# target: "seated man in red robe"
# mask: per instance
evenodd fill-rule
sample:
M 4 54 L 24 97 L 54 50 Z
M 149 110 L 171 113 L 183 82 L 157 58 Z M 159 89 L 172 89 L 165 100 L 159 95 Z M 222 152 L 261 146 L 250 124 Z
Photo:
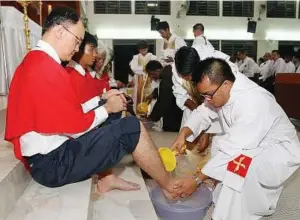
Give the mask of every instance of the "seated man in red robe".
M 100 100 L 99 96 L 103 93 L 101 92 L 109 90 L 108 83 L 103 80 L 95 79 L 88 70 L 90 66 L 94 64 L 97 53 L 97 40 L 94 36 L 87 32 L 85 32 L 85 35 L 78 52 L 76 52 L 72 59 L 67 66 L 66 69 L 70 75 L 71 79 L 71 85 L 74 91 L 79 99 L 85 113 L 86 112 L 91 111 Z M 108 170 L 108 171 L 104 173 L 98 174 L 98 185 L 97 183 L 98 192 L 103 193 L 110 190 L 114 189 L 129 190 L 139 190 L 139 185 L 134 183 L 128 182 L 120 178 L 112 173 L 112 170 Z M 121 114 L 122 113 L 113 115 L 117 117 L 110 117 L 110 119 L 115 120 L 120 118 Z
M 42 37 L 36 48 L 28 53 L 16 70 L 9 89 L 5 139 L 13 144 L 16 157 L 24 162 L 34 180 L 47 187 L 57 187 L 85 180 L 96 174 L 106 171 L 116 165 L 127 154 L 132 154 L 135 162 L 159 184 L 167 197 L 179 197 L 177 185 L 184 186 L 190 182 L 197 183 L 193 178 L 176 180 L 166 172 L 152 140 L 144 127 L 136 117 L 126 117 L 104 126 L 101 125 L 108 119 L 109 114 L 126 110 L 126 100 L 122 94 L 115 92 L 106 92 L 106 103 L 100 107 L 96 105 L 93 111 L 84 112 L 77 95 L 72 88 L 70 75 L 61 64 L 62 61 L 69 61 L 79 49 L 85 33 L 83 24 L 78 15 L 72 9 L 65 7 L 56 7 L 46 18 L 43 27 Z

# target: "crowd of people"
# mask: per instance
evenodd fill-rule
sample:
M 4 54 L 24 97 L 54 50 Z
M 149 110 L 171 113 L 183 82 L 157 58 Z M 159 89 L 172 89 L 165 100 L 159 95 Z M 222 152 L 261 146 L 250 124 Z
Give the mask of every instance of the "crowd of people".
M 203 182 L 212 179 L 214 183 L 213 200 L 215 207 L 212 218 L 216 220 L 255 220 L 274 212 L 285 182 L 300 167 L 300 144 L 294 127 L 271 93 L 254 82 L 255 73 L 261 74 L 261 80 L 267 81 L 266 75 L 274 76 L 289 67 L 277 51 L 273 51 L 270 59 L 270 54 L 264 54 L 265 62 L 269 61 L 268 67 L 259 66 L 243 51 L 239 51 L 237 60 L 233 60 L 227 55 L 215 49 L 204 35 L 204 26 L 199 23 L 193 27 L 195 39 L 192 47 L 187 46 L 184 40 L 170 31 L 169 25 L 166 21 L 158 23 L 157 30 L 163 39 L 162 54 L 159 58 L 149 52 L 146 41 L 141 41 L 138 45 L 139 54 L 134 56 L 130 63 L 134 76 L 133 82 L 134 86 L 133 103 L 121 91 L 111 88 L 120 88 L 126 86 L 121 82 L 114 80 L 110 74 L 110 67 L 103 51 L 98 48 L 98 40 L 91 34 L 86 32 L 79 16 L 72 9 L 65 7 L 57 7 L 49 14 L 44 23 L 42 36 L 36 47 L 27 54 L 16 70 L 9 90 L 5 139 L 13 144 L 16 157 L 22 161 L 35 181 L 47 187 L 57 187 L 85 180 L 94 175 L 98 176 L 98 190 L 101 194 L 113 189 L 130 190 L 139 190 L 139 185 L 122 179 L 114 174 L 112 170 L 126 154 L 131 154 L 137 165 L 156 181 L 168 199 L 191 196 Z M 180 131 L 171 147 L 174 151 L 183 152 L 187 142 L 201 151 L 207 148 L 212 136 L 211 157 L 203 168 L 193 176 L 182 178 L 175 178 L 165 170 L 154 143 L 141 120 L 140 115 L 156 122 L 155 128 L 167 131 Z M 127 111 L 134 102 L 136 106 L 132 115 L 123 117 L 122 112 Z M 138 107 L 146 103 L 147 110 Z

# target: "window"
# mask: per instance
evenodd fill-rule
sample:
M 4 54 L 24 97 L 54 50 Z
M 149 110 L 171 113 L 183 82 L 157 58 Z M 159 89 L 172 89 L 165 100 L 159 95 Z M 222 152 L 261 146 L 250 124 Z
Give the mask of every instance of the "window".
M 135 14 L 142 14 L 161 15 L 169 15 L 171 14 L 170 5 L 170 1 L 135 1 Z
M 221 41 L 221 51 L 226 54 L 230 56 L 234 55 L 236 53 L 240 50 L 243 50 L 247 52 L 249 57 L 253 58 L 256 62 L 257 54 L 257 41 L 237 41 L 223 40 L 225 41 Z
M 279 41 L 278 44 L 278 48 L 281 54 L 281 56 L 288 55 L 292 56 L 296 55 L 297 52 L 300 51 L 300 41 Z
M 293 1 L 288 0 L 284 1 L 267 1 L 267 17 L 272 18 L 295 18 L 296 16 L 296 1 Z
M 209 1 L 189 1 L 189 9 L 187 13 L 187 15 L 191 15 L 210 16 L 219 16 L 219 1 L 211 1 L 207 0 Z
M 216 50 L 220 50 L 220 45 L 219 40 L 210 40 L 209 38 L 209 41 L 213 46 Z M 185 41 L 188 46 L 192 46 L 194 40 L 190 39 L 186 39 Z
M 253 17 L 254 15 L 254 1 L 235 0 L 231 1 L 223 1 L 223 16 L 244 17 Z
M 131 14 L 131 1 L 126 1 L 122 0 L 116 1 L 112 1 L 101 0 L 97 1 L 94 1 L 94 13 L 97 14 Z

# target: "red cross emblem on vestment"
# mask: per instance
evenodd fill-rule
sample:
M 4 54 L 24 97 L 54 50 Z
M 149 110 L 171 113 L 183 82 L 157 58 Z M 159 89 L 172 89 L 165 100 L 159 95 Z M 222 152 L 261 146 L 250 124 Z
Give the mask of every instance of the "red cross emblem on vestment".
M 232 172 L 242 177 L 245 177 L 247 173 L 252 160 L 253 159 L 249 157 L 242 154 L 236 158 L 228 163 L 227 170 Z

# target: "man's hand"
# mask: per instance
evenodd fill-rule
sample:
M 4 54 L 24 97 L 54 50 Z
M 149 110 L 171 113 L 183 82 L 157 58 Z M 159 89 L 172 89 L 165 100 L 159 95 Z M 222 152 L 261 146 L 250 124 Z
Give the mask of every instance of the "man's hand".
M 190 178 L 181 179 L 176 182 L 175 183 L 173 187 L 174 188 L 173 197 L 179 196 L 183 198 L 187 197 L 191 195 L 196 191 L 198 186 L 197 185 L 196 180 L 194 178 L 190 177 Z
M 164 59 L 166 63 L 169 63 L 174 61 L 174 59 L 172 57 L 168 56 L 168 57 Z
M 115 113 L 120 112 L 128 109 L 125 107 L 127 106 L 127 102 L 125 98 L 122 94 L 118 94 L 120 95 L 113 95 L 108 98 L 106 104 L 104 106 L 106 109 L 108 113 Z
M 147 96 L 145 99 L 145 100 L 147 103 L 152 101 L 153 97 L 152 93 L 151 95 Z
M 172 144 L 171 149 L 176 152 L 180 153 L 184 153 L 184 152 L 186 148 L 185 143 L 186 145 L 186 140 L 185 135 L 181 132 L 177 137 L 174 143 Z
M 190 99 L 187 99 L 185 103 L 185 106 L 191 110 L 192 111 L 198 107 L 196 103 Z
M 126 85 L 122 82 L 118 80 L 116 82 L 118 88 L 124 88 L 125 86 Z
M 120 91 L 119 91 L 116 89 L 112 89 L 108 91 L 103 93 L 102 96 L 103 99 L 108 99 L 112 96 L 116 95 L 120 95 L 121 94 Z

